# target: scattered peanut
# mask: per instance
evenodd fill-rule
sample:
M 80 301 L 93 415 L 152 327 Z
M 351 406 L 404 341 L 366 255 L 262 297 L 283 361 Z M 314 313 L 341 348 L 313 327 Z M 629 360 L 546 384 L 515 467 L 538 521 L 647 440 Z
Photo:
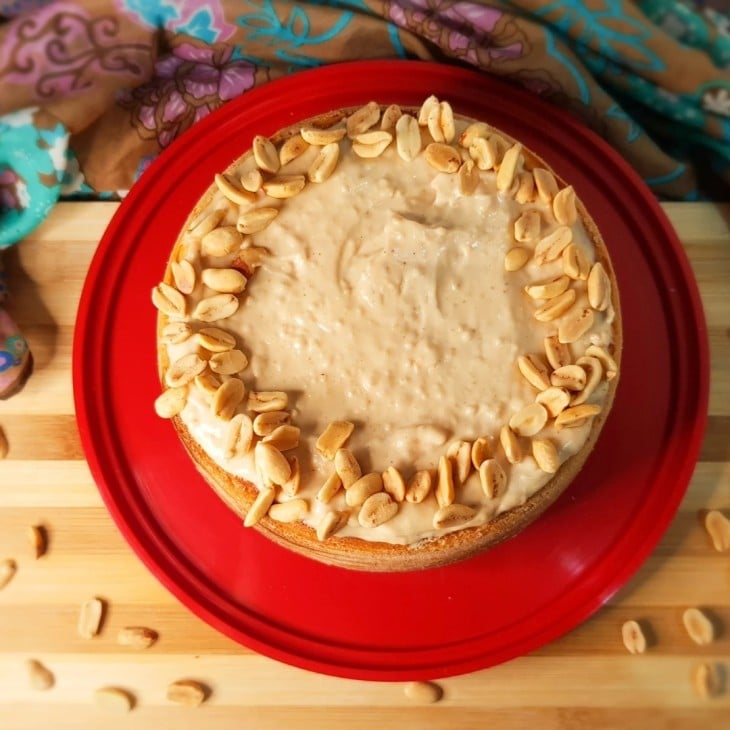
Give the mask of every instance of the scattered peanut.
M 248 510 L 245 517 L 244 522 L 244 527 L 250 527 L 258 523 L 267 512 L 274 502 L 276 491 L 274 488 L 262 488 Z
M 694 690 L 701 698 L 708 699 L 722 694 L 725 690 L 727 677 L 725 668 L 716 663 L 702 663 L 693 668 L 691 677 Z
M 476 510 L 468 505 L 452 503 L 440 507 L 434 515 L 433 522 L 434 529 L 448 529 L 463 526 L 473 520 L 476 515 Z
M 291 414 L 286 411 L 270 411 L 260 413 L 253 419 L 253 430 L 256 435 L 263 437 L 268 435 L 277 428 L 282 425 L 290 423 L 291 419 Z
M 611 285 L 607 274 L 602 264 L 598 261 L 591 269 L 587 282 L 587 287 L 589 303 L 596 311 L 603 311 L 609 307 L 611 295 Z
M 709 510 L 705 516 L 704 521 L 704 525 L 715 549 L 719 552 L 724 552 L 730 550 L 730 521 L 723 513 L 718 510 Z
M 558 186 L 554 175 L 547 169 L 536 167 L 532 171 L 539 199 L 543 202 L 550 204 L 555 196 L 558 192 Z
M 248 407 L 250 411 L 257 413 L 264 413 L 284 410 L 288 405 L 288 395 L 282 391 L 253 391 L 249 393 L 248 402 Z
M 258 167 L 265 172 L 276 173 L 280 166 L 279 156 L 276 148 L 271 141 L 260 135 L 258 135 L 253 138 L 252 150 L 254 158 Z
M 359 511 L 358 520 L 361 526 L 371 528 L 376 527 L 388 521 L 397 514 L 399 507 L 398 503 L 394 501 L 388 493 L 384 492 L 378 492 L 369 496 L 363 503 Z
M 241 350 L 233 349 L 214 353 L 209 359 L 208 364 L 211 370 L 218 375 L 234 375 L 244 370 L 248 364 L 248 357 Z
M 252 191 L 245 189 L 238 188 L 233 182 L 224 175 L 220 174 L 216 174 L 214 180 L 217 188 L 230 202 L 238 205 L 242 205 L 255 201 L 255 196 Z
M 504 493 L 507 482 L 507 477 L 504 470 L 497 460 L 493 459 L 486 459 L 480 466 L 479 471 L 480 481 L 483 493 L 487 498 L 492 499 L 500 496 Z
M 282 492 L 289 497 L 295 496 L 298 492 L 300 484 L 300 472 L 299 461 L 296 456 L 292 456 L 287 459 L 289 463 L 291 472 L 289 479 L 281 485 Z
M 453 469 L 453 464 L 450 458 L 442 454 L 439 460 L 438 465 L 438 479 L 436 487 L 436 495 L 437 501 L 440 507 L 444 507 L 454 502 L 455 496 Z
M 426 160 L 431 167 L 440 172 L 447 173 L 455 173 L 459 170 L 462 161 L 459 152 L 453 147 L 444 143 L 433 142 L 426 147 L 424 155 Z
M 380 106 L 375 102 L 371 101 L 351 114 L 348 118 L 346 124 L 346 130 L 347 134 L 350 138 L 354 138 L 370 129 L 377 124 L 380 119 Z
M 576 222 L 577 218 L 576 199 L 574 190 L 572 186 L 568 186 L 557 192 L 553 198 L 552 205 L 553 212 L 556 219 L 559 223 L 567 225 L 572 225 Z
M 347 489 L 345 497 L 346 504 L 350 507 L 359 507 L 371 496 L 383 490 L 383 484 L 382 475 L 377 472 L 370 472 L 359 479 Z
M 473 160 L 469 159 L 462 163 L 458 171 L 458 176 L 459 188 L 462 195 L 473 195 L 479 184 L 480 180 L 479 171 Z
M 535 400 L 546 408 L 550 417 L 555 419 L 561 411 L 568 407 L 571 401 L 571 397 L 566 389 L 559 387 L 551 387 L 537 394 Z
M 213 353 L 219 353 L 229 351 L 235 347 L 236 341 L 235 337 L 224 330 L 212 326 L 207 328 L 201 328 L 195 335 L 196 341 L 205 349 Z
M 395 466 L 391 466 L 382 473 L 383 486 L 384 490 L 396 503 L 403 502 L 405 498 L 406 490 L 405 482 L 399 470 Z
M 545 322 L 552 321 L 560 317 L 572 306 L 576 299 L 576 291 L 572 288 L 549 300 L 534 312 L 534 317 L 539 321 Z
M 557 428 L 570 427 L 577 427 L 583 424 L 587 419 L 592 418 L 599 414 L 602 410 L 600 406 L 596 404 L 582 404 L 580 405 L 571 407 L 562 411 L 555 419 L 555 425 Z
M 168 685 L 166 695 L 168 700 L 177 704 L 181 704 L 190 707 L 196 707 L 202 704 L 206 699 L 208 693 L 207 689 L 202 683 L 192 680 L 179 680 Z
M 580 391 L 585 387 L 587 379 L 586 371 L 581 366 L 577 365 L 568 365 L 555 369 L 550 377 L 552 387 L 564 388 L 570 391 Z
M 241 245 L 243 241 L 243 237 L 239 231 L 233 226 L 223 226 L 212 230 L 203 237 L 201 243 L 201 251 L 203 255 L 213 257 L 224 257 L 236 251 Z
M 94 700 L 97 705 L 106 709 L 119 712 L 128 712 L 133 709 L 135 702 L 134 696 L 126 690 L 116 687 L 104 687 L 97 689 L 94 693 Z
M 28 542 L 34 559 L 38 559 L 46 553 L 47 545 L 47 535 L 45 527 L 38 525 L 32 525 L 27 529 Z
M 380 128 L 385 131 L 393 132 L 395 129 L 398 121 L 402 115 L 402 111 L 398 105 L 392 104 L 386 108 L 382 114 Z
M 684 626 L 690 638 L 698 645 L 706 645 L 711 643 L 715 637 L 715 632 L 713 624 L 709 617 L 701 610 L 697 608 L 689 608 L 684 611 L 682 618 Z
M 334 472 L 329 475 L 322 486 L 317 493 L 316 498 L 319 501 L 326 504 L 330 502 L 342 485 L 342 481 L 337 472 Z
M 404 692 L 407 698 L 415 702 L 422 704 L 432 704 L 438 702 L 443 696 L 443 690 L 439 685 L 432 682 L 408 682 L 404 688 Z
M 408 483 L 405 497 L 406 501 L 416 504 L 423 502 L 432 490 L 432 477 L 430 471 L 422 470 L 416 472 Z
M 417 120 L 408 114 L 404 114 L 398 120 L 395 126 L 396 147 L 398 154 L 403 160 L 410 161 L 415 159 L 421 151 L 422 144 L 420 131 Z
M 325 459 L 332 461 L 338 449 L 342 447 L 348 440 L 354 429 L 354 424 L 346 421 L 332 421 L 326 428 L 316 441 L 315 448 Z
M 621 632 L 624 645 L 631 654 L 644 654 L 647 648 L 647 642 L 646 637 L 640 624 L 634 620 L 627 620 L 622 626 Z
M 196 279 L 196 273 L 194 268 L 190 262 L 186 260 L 171 263 L 171 269 L 176 288 L 183 294 L 188 294 L 192 293 L 195 287 Z
M 533 354 L 518 357 L 517 363 L 518 369 L 526 380 L 539 391 L 547 390 L 551 386 L 548 370 L 544 362 L 540 356 Z
M 510 189 L 513 183 L 522 154 L 522 144 L 516 143 L 506 150 L 498 170 L 496 182 L 498 191 L 506 191 Z
M 146 649 L 153 645 L 158 639 L 158 633 L 149 628 L 140 626 L 127 626 L 119 630 L 117 637 L 117 643 L 123 646 L 127 646 L 136 649 Z
M 546 439 L 533 439 L 532 446 L 533 456 L 538 466 L 542 471 L 552 474 L 556 473 L 560 465 L 560 459 L 555 445 L 550 441 Z
M 500 429 L 500 441 L 507 460 L 512 464 L 519 463 L 523 457 L 522 451 L 516 434 L 507 424 Z
M 206 396 L 209 401 L 215 394 L 222 384 L 221 380 L 209 370 L 205 370 L 199 375 L 195 377 L 194 381 L 196 388 L 202 392 Z M 182 388 L 183 393 L 186 397 L 187 392 L 187 388 Z
M 590 265 L 585 253 L 581 247 L 574 243 L 570 243 L 562 252 L 562 257 L 563 269 L 566 275 L 575 280 L 587 280 L 590 270 Z
M 333 511 L 325 514 L 318 524 L 316 530 L 317 537 L 319 541 L 324 541 L 331 537 L 345 525 L 349 518 L 349 512 L 341 512 Z
M 273 504 L 269 509 L 268 516 L 275 521 L 283 523 L 289 523 L 301 520 L 308 512 L 308 504 L 306 500 L 302 499 L 294 499 L 289 501 Z
M 279 214 L 279 208 L 267 207 L 252 208 L 240 214 L 236 223 L 236 230 L 243 234 L 252 234 L 260 232 L 266 229 L 270 224 Z
M 343 448 L 339 448 L 336 452 L 334 458 L 334 464 L 335 470 L 344 487 L 347 489 L 360 479 L 362 475 L 362 470 L 355 456 L 349 449 Z
M 471 443 L 464 441 L 453 441 L 448 448 L 446 454 L 452 460 L 455 485 L 461 485 L 466 481 L 471 471 L 472 466 L 471 457 Z
M 262 187 L 265 193 L 270 197 L 277 199 L 285 199 L 293 197 L 301 192 L 304 188 L 306 184 L 306 179 L 304 175 L 280 175 L 263 183 Z
M 339 158 L 339 145 L 335 143 L 331 143 L 322 147 L 317 156 L 310 166 L 307 173 L 309 180 L 314 183 L 321 183 L 328 179 L 333 173 Z
M 310 146 L 301 136 L 295 135 L 286 140 L 282 145 L 279 154 L 280 163 L 282 167 L 303 154 Z M 259 182 L 259 187 L 262 185 Z
M 180 321 L 171 321 L 163 327 L 160 340 L 166 344 L 179 344 L 187 340 L 192 334 L 192 328 L 188 323 Z
M 169 316 L 178 317 L 184 317 L 187 312 L 187 303 L 183 294 L 173 287 L 163 282 L 162 282 L 152 289 L 152 300 L 155 307 L 161 312 Z
M 377 130 L 357 135 L 352 142 L 352 149 L 354 153 L 363 158 L 370 159 L 380 156 L 385 151 L 392 141 L 393 137 L 391 133 L 380 130 Z
M 0 590 L 7 586 L 17 572 L 17 566 L 15 561 L 11 559 L 6 559 L 0 562 Z
M 193 312 L 193 317 L 203 322 L 210 323 L 225 319 L 233 315 L 239 309 L 239 300 L 233 293 L 222 293 L 201 299 L 196 306 Z
M 291 466 L 286 458 L 281 451 L 270 444 L 260 442 L 255 445 L 255 457 L 257 469 L 259 469 L 264 477 L 272 483 L 278 485 L 284 484 L 291 477 Z
M 84 602 L 81 606 L 78 619 L 77 629 L 78 633 L 81 638 L 90 639 L 97 635 L 101 629 L 105 608 L 104 602 L 100 599 L 95 597 Z
M 27 661 L 27 666 L 30 684 L 32 688 L 40 691 L 44 691 L 53 687 L 55 683 L 55 678 L 52 672 L 38 660 L 32 659 Z
M 527 248 L 518 246 L 510 249 L 505 256 L 504 265 L 506 271 L 510 272 L 517 271 L 523 268 L 532 255 L 530 250 Z
M 529 405 L 512 415 L 509 421 L 509 428 L 518 436 L 530 437 L 535 435 L 543 429 L 548 419 L 548 412 L 544 406 L 537 402 Z
M 536 246 L 534 256 L 536 263 L 541 265 L 558 259 L 562 254 L 564 250 L 572 241 L 572 228 L 565 226 L 560 226 L 551 233 L 542 238 Z
M 528 285 L 525 287 L 525 291 L 532 299 L 552 299 L 564 293 L 568 288 L 571 282 L 569 277 L 563 275 L 554 279 L 544 282 Z
M 211 400 L 211 412 L 218 418 L 224 421 L 231 421 L 236 414 L 236 410 L 242 401 L 245 395 L 245 385 L 239 378 L 231 378 L 223 383 L 216 391 Z
M 479 469 L 482 463 L 491 457 L 492 451 L 490 443 L 487 438 L 481 437 L 472 442 L 471 455 L 472 466 L 477 470 Z
M 559 325 L 558 336 L 559 342 L 563 344 L 573 343 L 580 339 L 592 327 L 594 320 L 594 315 L 593 310 L 589 307 L 584 307 L 569 313 Z
M 301 136 L 308 145 L 312 145 L 322 147 L 328 144 L 336 143 L 343 139 L 347 130 L 343 127 L 335 127 L 323 129 L 313 126 L 309 127 L 303 127 L 300 131 Z
M 572 363 L 572 357 L 568 343 L 564 343 L 560 341 L 557 335 L 551 335 L 544 338 L 544 343 L 546 355 L 549 363 L 553 369 L 557 369 Z
M 283 452 L 288 451 L 295 448 L 299 445 L 300 431 L 298 427 L 289 424 L 285 424 L 278 427 L 262 439 L 262 443 L 270 444 Z

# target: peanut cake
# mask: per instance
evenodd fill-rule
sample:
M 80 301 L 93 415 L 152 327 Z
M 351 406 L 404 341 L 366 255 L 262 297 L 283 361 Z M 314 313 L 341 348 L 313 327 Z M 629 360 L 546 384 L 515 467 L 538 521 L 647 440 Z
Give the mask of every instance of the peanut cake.
M 621 332 L 617 287 L 606 245 L 576 192 L 521 143 L 486 123 L 454 113 L 449 103 L 430 96 L 419 110 L 370 104 L 302 121 L 270 137 L 256 136 L 250 149 L 216 177 L 189 217 L 176 242 L 161 283 L 151 293 L 158 312 L 157 350 L 162 391 L 154 406 L 159 416 L 170 419 L 196 466 L 218 495 L 251 526 L 288 548 L 332 565 L 374 571 L 409 570 L 446 564 L 472 555 L 518 533 L 550 505 L 576 476 L 595 443 L 611 406 L 619 375 Z

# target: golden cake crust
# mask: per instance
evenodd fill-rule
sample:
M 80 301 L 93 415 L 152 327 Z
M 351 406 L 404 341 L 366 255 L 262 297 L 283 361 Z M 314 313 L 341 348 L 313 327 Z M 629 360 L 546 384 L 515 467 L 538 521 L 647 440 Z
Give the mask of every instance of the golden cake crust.
M 463 529 L 408 545 L 395 544 L 334 535 L 323 541 L 318 540 L 315 530 L 302 522 L 280 523 L 266 515 L 253 526 L 268 538 L 288 549 L 327 564 L 358 570 L 387 572 L 408 571 L 445 565 L 473 556 L 519 533 L 545 511 L 575 479 L 596 443 L 611 409 L 619 379 L 619 372 L 608 384 L 608 391 L 599 414 L 593 418 L 589 436 L 580 451 L 562 464 L 556 475 L 523 504 L 500 514 L 485 524 Z M 182 443 L 199 472 L 214 491 L 235 513 L 244 518 L 259 493 L 253 484 L 224 470 L 209 456 L 194 438 L 180 417 L 175 415 L 171 420 Z M 601 262 L 611 282 L 611 297 L 615 316 L 612 326 L 613 341 L 610 354 L 620 366 L 622 343 L 622 325 L 617 283 L 606 245 L 583 203 L 577 198 L 575 206 L 595 250 L 596 261 Z M 279 143 L 296 134 L 304 125 L 327 127 L 351 113 L 353 109 L 342 109 L 299 122 L 271 137 L 273 142 Z M 160 343 L 160 336 L 167 318 L 162 313 L 158 318 L 158 360 L 160 377 L 164 388 L 164 374 L 169 365 L 165 348 Z M 542 159 L 523 147 L 527 169 L 542 167 L 551 171 L 561 187 L 567 185 Z M 215 189 L 212 185 L 187 219 L 194 220 L 208 205 Z M 181 236 L 172 252 L 170 262 L 177 260 L 178 250 L 183 244 Z M 493 130 L 513 145 L 517 141 L 497 128 Z M 172 283 L 173 278 L 169 264 L 164 275 L 164 282 Z M 240 161 L 239 157 L 228 169 L 233 170 Z M 419 110 L 403 108 L 416 115 Z

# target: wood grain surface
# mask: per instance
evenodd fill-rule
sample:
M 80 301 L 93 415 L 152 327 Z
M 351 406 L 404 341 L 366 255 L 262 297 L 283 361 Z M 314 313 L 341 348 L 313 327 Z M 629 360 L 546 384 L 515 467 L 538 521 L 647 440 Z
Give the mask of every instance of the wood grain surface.
M 128 546 L 107 513 L 84 460 L 74 414 L 71 372 L 72 338 L 78 300 L 91 257 L 116 203 L 63 203 L 26 241 L 10 250 L 5 259 L 13 294 L 10 308 L 29 339 L 35 360 L 35 372 L 21 393 L 0 404 L 0 424 L 11 447 L 7 459 L 0 462 L 0 559 L 15 558 L 19 572 L 0 593 L 0 729 L 127 727 L 163 729 L 176 727 L 265 728 L 487 728 L 595 729 L 612 728 L 730 728 L 730 554 L 713 550 L 698 513 L 714 507 L 730 514 L 730 205 L 670 204 L 664 206 L 685 247 L 698 280 L 709 326 L 712 375 L 708 430 L 692 483 L 666 535 L 636 575 L 609 604 L 572 632 L 529 655 L 483 671 L 439 681 L 444 693 L 439 703 L 424 706 L 407 699 L 402 683 L 361 682 L 327 677 L 283 665 L 237 645 L 196 618 L 156 581 Z M 719 627 L 719 637 L 708 646 L 694 645 L 683 628 L 682 613 L 690 605 L 705 608 Z M 90 641 L 78 638 L 76 626 L 80 603 L 94 595 L 106 599 L 108 608 L 101 634 Z M 177 707 L 166 700 L 167 684 L 181 678 L 197 679 L 210 689 L 209 699 L 199 708 Z M 725 692 L 711 700 L 698 697 L 690 680 L 693 668 L 704 661 L 719 665 L 726 677 Z M 621 624 L 632 617 L 649 623 L 655 640 L 645 655 L 631 656 L 621 642 Z M 110 685 L 126 688 L 135 698 L 135 707 L 128 715 L 95 706 L 93 690 Z M 159 632 L 159 641 L 145 652 L 117 645 L 117 631 L 125 625 L 148 625 Z M 31 688 L 26 664 L 31 657 L 44 663 L 55 675 L 55 687 L 44 692 Z M 26 536 L 29 525 L 44 525 L 48 536 L 48 553 L 35 561 Z

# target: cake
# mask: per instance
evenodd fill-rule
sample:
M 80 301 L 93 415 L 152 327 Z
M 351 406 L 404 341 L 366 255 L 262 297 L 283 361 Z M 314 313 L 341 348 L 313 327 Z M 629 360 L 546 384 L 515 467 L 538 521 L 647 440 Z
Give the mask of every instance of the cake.
M 269 137 L 260 136 L 214 180 L 188 217 L 152 299 L 158 310 L 157 351 L 162 392 L 154 403 L 157 414 L 170 420 L 200 474 L 243 522 L 288 549 L 332 565 L 368 571 L 404 571 L 444 565 L 471 556 L 521 532 L 571 484 L 593 448 L 612 405 L 620 370 L 621 322 L 617 287 L 606 244 L 575 190 L 518 141 L 484 121 L 468 118 L 432 96 L 419 109 L 369 104 L 305 119 Z

